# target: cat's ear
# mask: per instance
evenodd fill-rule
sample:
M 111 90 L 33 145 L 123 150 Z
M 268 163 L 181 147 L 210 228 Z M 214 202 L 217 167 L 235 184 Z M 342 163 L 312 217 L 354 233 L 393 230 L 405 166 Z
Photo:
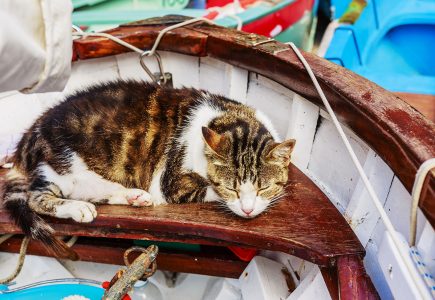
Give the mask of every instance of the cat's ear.
M 291 154 L 294 148 L 296 141 L 295 139 L 291 139 L 285 141 L 281 143 L 277 143 L 273 144 L 268 153 L 266 156 L 267 161 L 271 163 L 281 164 L 287 166 L 291 163 L 290 162 Z
M 225 155 L 227 147 L 227 138 L 223 135 L 219 134 L 216 132 L 206 127 L 202 127 L 202 132 L 205 143 L 209 151 L 211 149 L 211 153 L 220 158 L 225 159 Z

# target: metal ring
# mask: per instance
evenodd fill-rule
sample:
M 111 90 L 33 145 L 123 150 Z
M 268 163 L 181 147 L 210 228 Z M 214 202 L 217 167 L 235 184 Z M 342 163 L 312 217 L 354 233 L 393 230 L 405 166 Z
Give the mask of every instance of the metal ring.
M 152 250 L 150 252 L 149 248 L 145 248 L 138 246 L 133 246 L 125 251 L 124 254 L 124 262 L 127 267 L 131 265 L 130 261 L 128 259 L 128 255 L 132 252 L 140 252 L 149 254 L 152 261 L 151 267 L 145 271 L 142 277 L 142 279 L 146 279 L 154 274 L 157 268 L 157 263 L 155 259 L 157 254 L 157 253 Z
M 165 85 L 167 81 L 163 67 L 161 56 L 156 52 L 153 53 L 149 50 L 148 50 L 141 53 L 139 59 L 140 59 L 140 63 L 142 67 L 152 80 L 156 83 L 160 85 Z M 149 57 L 151 56 L 155 56 L 158 64 L 160 74 L 162 75 L 163 81 L 161 82 L 159 78 L 156 78 L 156 77 L 145 64 L 143 60 L 144 57 Z
M 131 264 L 128 259 L 128 255 L 132 252 L 138 252 L 145 253 L 149 253 L 152 260 L 154 261 L 157 255 L 158 248 L 157 247 L 152 245 L 152 246 L 146 248 L 138 246 L 135 246 L 131 247 L 124 252 L 124 262 L 127 267 L 131 265 Z M 151 247 L 155 247 L 153 248 L 150 249 L 150 247 Z M 156 250 L 153 249 L 156 248 Z

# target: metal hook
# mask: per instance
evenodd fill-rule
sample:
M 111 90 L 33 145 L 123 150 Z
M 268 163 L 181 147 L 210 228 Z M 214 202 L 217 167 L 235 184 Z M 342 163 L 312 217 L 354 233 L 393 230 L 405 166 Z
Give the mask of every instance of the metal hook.
M 152 53 L 149 49 L 148 51 L 144 51 L 140 56 L 140 63 L 142 67 L 152 80 L 159 85 L 166 85 L 168 81 L 168 77 L 171 78 L 171 74 L 166 74 L 164 71 L 161 56 L 156 52 Z M 150 56 L 155 56 L 158 64 L 159 69 L 159 73 L 155 73 L 153 74 L 150 70 L 145 64 L 143 60 L 144 57 L 148 57 Z

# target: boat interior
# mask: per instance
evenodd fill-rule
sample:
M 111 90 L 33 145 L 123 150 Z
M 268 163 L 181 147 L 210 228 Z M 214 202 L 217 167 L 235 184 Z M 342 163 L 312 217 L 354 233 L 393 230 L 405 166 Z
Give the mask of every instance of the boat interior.
M 289 169 L 289 179 L 286 197 L 257 218 L 246 220 L 224 213 L 212 203 L 201 203 L 140 208 L 103 205 L 98 207 L 98 216 L 93 223 L 79 224 L 69 220 L 46 218 L 58 235 L 80 237 L 73 247 L 83 261 L 117 264 L 123 264 L 122 253 L 138 241 L 174 242 L 201 246 L 185 250 L 161 250 L 157 259 L 158 268 L 165 270 L 238 278 L 248 264 L 228 250 L 227 246 L 282 252 L 317 265 L 320 269 L 324 280 L 332 299 L 378 299 L 379 295 L 367 271 L 363 261 L 373 239 L 380 243 L 373 235 L 374 229 L 381 233 L 384 228 L 378 226 L 378 216 L 365 216 L 370 233 L 361 237 L 359 227 L 370 201 L 361 189 L 359 176 L 351 167 L 321 101 L 302 64 L 288 45 L 257 35 L 200 22 L 172 30 L 163 36 L 158 48 L 166 72 L 171 73 L 171 82 L 174 87 L 191 86 L 222 94 L 262 110 L 274 121 L 281 136 L 296 138 L 298 142 Z M 369 171 L 377 170 L 371 176 L 390 182 L 389 189 L 379 191 L 387 206 L 410 206 L 409 197 L 417 170 L 421 163 L 435 156 L 433 124 L 396 96 L 358 75 L 304 51 L 304 56 L 311 66 L 345 130 L 358 157 Z M 92 83 L 123 78 L 150 80 L 142 68 L 137 54 L 107 38 L 91 36 L 74 40 L 73 72 L 64 94 Z M 108 33 L 142 49 L 147 49 L 152 47 L 160 31 L 170 24 L 162 18 L 159 25 L 138 23 L 107 30 Z M 426 226 L 435 225 L 435 194 L 434 173 L 431 173 L 425 183 L 419 206 L 419 215 L 423 219 L 418 228 L 418 239 Z M 0 251 L 19 252 L 21 242 L 20 229 L 12 223 L 5 211 L 0 208 L 0 232 L 18 234 L 0 246 Z M 31 241 L 28 254 L 49 255 L 40 243 Z M 144 62 L 155 73 L 160 69 L 153 57 L 145 57 Z M 391 199 L 394 190 L 407 195 L 406 199 Z M 396 223 L 404 216 L 393 215 Z M 6 171 L 2 169 L 0 175 L 1 181 Z

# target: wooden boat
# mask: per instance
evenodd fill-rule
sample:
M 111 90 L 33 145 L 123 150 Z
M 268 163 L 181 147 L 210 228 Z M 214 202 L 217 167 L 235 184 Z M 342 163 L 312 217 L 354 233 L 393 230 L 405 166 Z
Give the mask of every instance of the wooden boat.
M 100 1 L 79 0 L 73 2 L 75 9 L 72 16 L 73 24 L 85 27 L 89 30 L 99 31 L 117 27 L 118 25 L 142 19 L 174 14 L 183 15 L 191 17 L 204 17 L 214 20 L 217 24 L 227 27 L 236 28 L 239 24 L 243 31 L 264 35 L 285 42 L 292 41 L 299 47 L 306 50 L 310 50 L 313 43 L 316 24 L 317 0 L 283 0 L 279 1 L 245 0 L 238 1 L 226 0 L 191 1 L 187 0 L 171 1 L 166 0 L 158 1 L 139 1 L 111 0 Z
M 338 23 L 332 23 L 330 30 L 333 34 L 323 46 L 327 47 L 324 57 L 333 62 L 345 67 L 391 91 L 408 101 L 433 121 L 435 121 L 435 65 L 432 50 L 435 45 L 435 3 L 431 1 L 402 1 L 389 0 L 385 1 L 358 1 L 366 5 L 361 5 L 362 10 L 355 15 L 355 10 L 338 15 L 339 19 Z M 339 13 L 346 1 L 341 1 Z M 353 13 L 354 19 L 349 18 Z
M 270 281 L 261 277 L 263 273 L 230 253 L 226 246 L 254 248 L 277 261 L 299 276 L 298 282 L 287 299 L 376 299 L 415 295 L 400 266 L 394 265 L 398 254 L 391 247 L 384 233 L 385 228 L 337 134 L 304 67 L 289 46 L 265 37 L 199 22 L 169 31 L 163 37 L 158 47 L 165 71 L 170 73 L 174 87 L 191 86 L 222 94 L 260 109 L 272 119 L 282 137 L 292 137 L 298 140 L 289 170 L 288 197 L 257 218 L 247 220 L 225 214 L 210 203 L 161 206 L 150 208 L 99 206 L 97 219 L 89 224 L 78 224 L 68 220 L 47 218 L 58 235 L 80 236 L 73 248 L 83 260 L 111 264 L 122 264 L 122 253 L 137 240 L 167 241 L 201 245 L 200 251 L 161 251 L 157 260 L 158 267 L 164 270 L 212 275 L 239 279 L 243 299 L 275 299 L 261 291 Z M 409 236 L 410 193 L 418 169 L 422 163 L 435 156 L 435 127 L 432 123 L 400 99 L 377 85 L 348 70 L 309 53 L 304 53 L 340 121 L 396 230 L 405 237 Z M 139 63 L 138 54 L 104 37 L 88 37 L 74 41 L 74 58 L 72 75 L 64 94 L 97 82 L 123 78 L 150 79 Z M 418 210 L 417 246 L 430 271 L 434 270 L 435 183 L 433 171 L 425 182 Z M 120 26 L 107 32 L 141 49 L 151 49 L 160 31 L 167 27 L 167 19 L 161 18 L 160 24 Z M 0 233 L 20 234 L 20 229 L 13 224 L 4 210 L 0 210 Z M 0 245 L 0 251 L 17 252 L 22 238 L 17 236 Z M 38 242 L 31 242 L 28 253 L 43 256 L 48 255 Z M 143 62 L 154 72 L 160 71 L 153 57 L 146 57 Z M 35 99 L 22 103 L 30 108 Z M 63 94 L 45 97 L 57 98 Z

